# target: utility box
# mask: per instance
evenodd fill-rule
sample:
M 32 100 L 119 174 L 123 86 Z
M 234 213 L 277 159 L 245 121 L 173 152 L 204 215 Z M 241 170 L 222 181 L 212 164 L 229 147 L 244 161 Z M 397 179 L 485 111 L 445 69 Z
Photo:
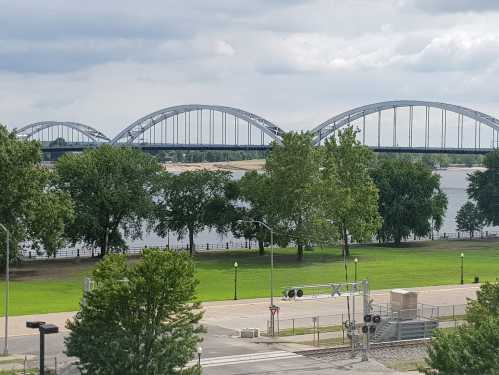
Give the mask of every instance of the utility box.
M 255 338 L 259 337 L 259 329 L 253 328 L 245 328 L 240 331 L 240 337 L 243 338 Z
M 417 318 L 417 292 L 408 291 L 403 289 L 395 289 L 391 291 L 390 298 L 391 309 L 394 314 L 394 317 L 396 317 L 400 320 L 411 320 Z

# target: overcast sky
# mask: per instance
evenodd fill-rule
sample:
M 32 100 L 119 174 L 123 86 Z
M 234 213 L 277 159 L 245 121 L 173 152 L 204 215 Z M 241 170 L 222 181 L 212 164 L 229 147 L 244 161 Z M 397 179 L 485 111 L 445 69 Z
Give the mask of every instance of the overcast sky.
M 499 0 L 168 0 L 136 1 L 0 0 L 0 121 L 12 128 L 43 120 L 78 121 L 98 128 L 111 136 L 141 116 L 161 108 L 178 104 L 201 103 L 233 106 L 256 113 L 273 121 L 286 130 L 309 129 L 335 114 L 357 106 L 383 100 L 398 99 L 438 100 L 466 106 L 499 116 Z

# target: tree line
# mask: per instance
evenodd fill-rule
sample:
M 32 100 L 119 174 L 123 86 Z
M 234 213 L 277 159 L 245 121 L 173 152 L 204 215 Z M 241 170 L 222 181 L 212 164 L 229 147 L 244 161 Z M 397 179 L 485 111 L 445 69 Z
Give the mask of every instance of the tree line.
M 22 240 L 53 255 L 63 244 L 83 244 L 101 249 L 101 255 L 126 247 L 126 240 L 142 237 L 145 222 L 150 230 L 163 237 L 171 232 L 188 239 L 191 255 L 195 250 L 194 236 L 206 228 L 222 233 L 231 232 L 236 236 L 256 240 L 261 255 L 270 241 L 269 231 L 257 222 L 264 222 L 273 229 L 275 241 L 280 246 L 296 245 L 298 259 L 302 259 L 306 248 L 316 245 L 327 245 L 341 241 L 343 250 L 348 256 L 350 241 L 365 241 L 375 238 L 383 242 L 393 241 L 398 244 L 411 235 L 424 236 L 440 228 L 447 205 L 447 198 L 440 188 L 440 178 L 420 161 L 378 157 L 357 141 L 355 129 L 347 128 L 318 148 L 313 145 L 312 135 L 307 133 L 287 133 L 281 143 L 275 143 L 267 156 L 264 171 L 247 172 L 239 181 L 234 180 L 229 172 L 206 170 L 173 174 L 164 171 L 156 158 L 133 148 L 116 148 L 106 145 L 80 153 L 67 154 L 60 157 L 51 171 L 40 166 L 41 155 L 40 146 L 36 141 L 20 141 L 2 127 L 0 133 L 1 151 L 0 212 L 6 225 L 13 234 L 11 244 L 14 250 Z

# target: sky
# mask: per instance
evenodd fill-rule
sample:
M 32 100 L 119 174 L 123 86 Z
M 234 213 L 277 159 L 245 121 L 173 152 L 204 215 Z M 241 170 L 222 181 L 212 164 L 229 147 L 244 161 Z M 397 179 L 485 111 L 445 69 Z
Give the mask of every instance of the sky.
M 140 117 L 156 110 L 174 105 L 196 103 L 232 106 L 256 113 L 274 122 L 285 130 L 311 129 L 333 115 L 358 106 L 384 100 L 409 99 L 442 101 L 465 106 L 499 117 L 499 1 L 493 0 L 156 0 L 134 1 L 0 0 L 0 122 L 12 128 L 43 120 L 74 121 L 91 125 L 111 136 Z

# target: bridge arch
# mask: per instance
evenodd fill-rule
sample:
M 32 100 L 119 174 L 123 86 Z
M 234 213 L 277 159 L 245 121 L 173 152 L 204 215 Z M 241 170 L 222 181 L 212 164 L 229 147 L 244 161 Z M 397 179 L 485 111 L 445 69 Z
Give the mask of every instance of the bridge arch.
M 105 143 L 110 142 L 110 139 L 104 134 L 98 130 L 90 126 L 75 122 L 45 121 L 30 124 L 18 129 L 13 130 L 15 134 L 20 137 L 24 137 L 27 139 L 34 139 L 35 136 L 42 135 L 44 131 L 53 130 L 57 130 L 57 137 L 63 138 L 69 143 Z M 55 140 L 53 134 L 47 137 L 48 142 Z M 65 138 L 64 131 L 66 131 L 66 138 Z M 77 135 L 76 142 L 74 136 Z M 44 141 L 43 136 L 40 140 Z
M 280 142 L 284 131 L 273 123 L 253 113 L 236 108 L 225 106 L 197 104 L 188 104 L 169 107 L 151 113 L 137 120 L 128 126 L 112 139 L 111 144 L 138 144 L 152 143 L 177 145 L 182 144 L 186 145 L 203 144 L 207 146 L 213 145 L 226 146 L 233 144 L 244 146 L 240 143 L 240 135 L 242 126 L 247 123 L 247 145 L 251 144 L 252 127 L 260 131 L 260 142 L 263 146 L 265 140 Z M 215 130 L 216 125 L 219 125 L 219 130 Z
M 410 112 L 409 115 L 409 147 L 413 147 L 412 143 L 413 111 L 414 107 L 422 107 L 426 108 L 425 128 L 425 148 L 429 143 L 429 134 L 426 134 L 429 123 L 429 108 L 441 109 L 442 131 L 441 137 L 442 147 L 445 147 L 446 130 L 447 122 L 447 112 L 451 112 L 458 115 L 458 148 L 462 148 L 463 140 L 462 132 L 464 117 L 474 120 L 476 124 L 483 124 L 491 128 L 493 132 L 493 146 L 497 147 L 499 140 L 499 119 L 479 111 L 465 107 L 442 102 L 411 100 L 394 100 L 374 103 L 358 107 L 339 114 L 328 119 L 320 124 L 311 131 L 314 135 L 314 143 L 318 145 L 325 139 L 331 136 L 339 129 L 350 124 L 356 120 L 362 119 L 365 127 L 365 117 L 372 114 L 378 113 L 378 147 L 380 146 L 379 139 L 379 130 L 381 115 L 381 111 L 394 110 L 394 142 L 393 146 L 396 147 L 396 109 L 401 108 L 408 107 Z M 476 147 L 476 131 L 477 127 L 475 124 L 475 149 Z

